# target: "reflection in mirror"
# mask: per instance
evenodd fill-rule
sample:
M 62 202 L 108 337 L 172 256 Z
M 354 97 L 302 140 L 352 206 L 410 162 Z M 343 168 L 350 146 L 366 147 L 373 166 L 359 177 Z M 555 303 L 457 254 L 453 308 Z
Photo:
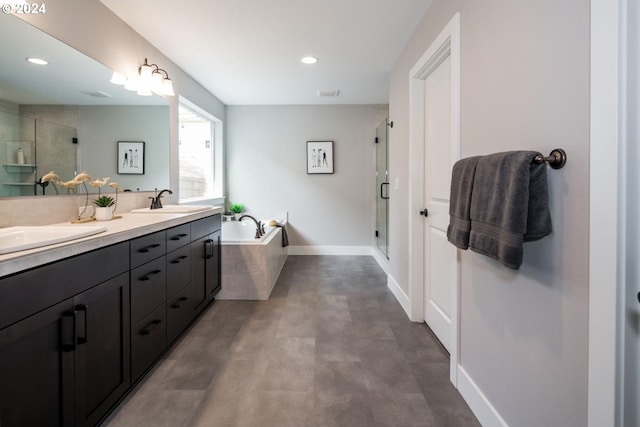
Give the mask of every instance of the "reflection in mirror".
M 68 194 L 68 190 L 50 185 L 45 186 L 36 184 L 42 176 L 53 170 L 63 180 L 70 180 L 80 171 L 88 171 L 95 179 L 109 177 L 111 182 L 118 182 L 123 189 L 146 191 L 169 186 L 169 102 L 158 96 L 141 96 L 110 83 L 112 71 L 81 53 L 12 15 L 1 14 L 0 19 L 0 47 L 3 53 L 0 59 L 0 197 Z M 146 150 L 144 175 L 117 175 L 117 141 L 145 141 Z M 24 60 L 37 55 L 48 61 L 48 65 L 36 66 Z

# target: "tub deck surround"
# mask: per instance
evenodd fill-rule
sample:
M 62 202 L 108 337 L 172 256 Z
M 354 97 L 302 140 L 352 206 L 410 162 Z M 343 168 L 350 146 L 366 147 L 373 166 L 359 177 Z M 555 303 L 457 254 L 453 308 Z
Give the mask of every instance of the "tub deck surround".
M 192 213 L 135 214 L 129 213 L 122 214 L 122 218 L 109 221 L 101 221 L 100 225 L 106 227 L 106 231 L 95 235 L 70 241 L 32 249 L 0 255 L 0 278 L 32 268 L 114 244 L 126 241 L 141 236 L 223 212 L 223 207 L 215 206 L 208 210 Z M 63 227 L 76 227 L 77 225 L 66 222 L 59 224 L 51 224 Z
M 254 238 L 255 227 L 252 222 L 247 224 L 232 221 L 222 223 L 222 273 L 223 288 L 215 298 L 219 300 L 267 300 L 277 280 L 287 258 L 287 248 L 282 247 L 282 230 L 278 227 L 265 226 L 265 235 L 258 239 Z

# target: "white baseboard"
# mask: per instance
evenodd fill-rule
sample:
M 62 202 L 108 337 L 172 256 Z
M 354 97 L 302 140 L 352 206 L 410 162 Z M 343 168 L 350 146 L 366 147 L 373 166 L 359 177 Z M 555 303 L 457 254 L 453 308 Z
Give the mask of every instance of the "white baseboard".
M 378 264 L 387 275 L 390 275 L 389 261 L 384 254 L 374 247 L 372 250 L 372 254 L 374 258 Z
M 388 274 L 387 279 L 387 285 L 390 290 L 393 294 L 409 318 L 410 318 L 410 303 L 409 298 L 392 276 Z
M 365 255 L 372 255 L 374 249 L 370 246 L 288 246 L 288 254 L 291 255 L 358 255 L 356 256 Z
M 482 426 L 487 427 L 508 427 L 508 424 L 502 418 L 498 412 L 465 370 L 462 366 L 458 365 L 458 390 Z

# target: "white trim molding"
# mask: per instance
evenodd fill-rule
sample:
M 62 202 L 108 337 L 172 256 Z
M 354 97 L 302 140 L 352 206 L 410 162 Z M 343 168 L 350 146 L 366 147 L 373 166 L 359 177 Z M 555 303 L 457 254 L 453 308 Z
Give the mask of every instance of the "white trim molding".
M 624 77 L 624 42 L 623 23 L 626 7 L 626 0 L 591 0 L 590 118 L 589 277 L 588 399 L 587 426 L 592 427 L 622 425 L 619 367 L 620 340 L 618 298 L 624 290 L 624 278 L 620 263 L 624 261 L 624 170 L 624 133 L 621 127 L 624 115 L 623 99 L 626 92 Z
M 391 275 L 387 275 L 387 286 L 403 309 L 409 318 L 410 316 L 410 303 L 409 298 L 399 285 L 395 279 Z
M 458 390 L 482 426 L 487 427 L 507 427 L 508 425 L 503 419 L 487 397 L 483 394 L 481 390 L 465 370 L 459 365 Z
M 409 73 L 410 96 L 409 139 L 410 174 L 409 189 L 410 196 L 408 213 L 409 235 L 410 242 L 409 251 L 409 318 L 415 322 L 424 322 L 424 255 L 423 240 L 424 218 L 417 213 L 423 208 L 424 200 L 424 95 L 425 79 L 442 61 L 449 57 L 451 70 L 451 137 L 453 141 L 452 159 L 459 160 L 460 134 L 460 14 L 456 13 L 450 21 L 412 68 Z M 460 266 L 458 257 L 455 276 L 456 285 L 452 287 L 450 361 L 450 380 L 456 386 L 459 360 L 459 299 L 460 291 L 459 272 Z
M 373 255 L 373 248 L 370 246 L 288 246 L 288 255 L 342 255 L 340 256 L 348 255 L 363 256 L 367 255 L 369 256 Z

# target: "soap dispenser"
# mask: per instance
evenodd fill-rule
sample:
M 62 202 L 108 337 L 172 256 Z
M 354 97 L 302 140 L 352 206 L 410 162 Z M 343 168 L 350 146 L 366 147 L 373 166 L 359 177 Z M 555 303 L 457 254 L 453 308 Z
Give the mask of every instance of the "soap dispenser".
M 17 164 L 25 164 L 25 156 L 24 152 L 22 148 L 19 148 L 17 152 Z

